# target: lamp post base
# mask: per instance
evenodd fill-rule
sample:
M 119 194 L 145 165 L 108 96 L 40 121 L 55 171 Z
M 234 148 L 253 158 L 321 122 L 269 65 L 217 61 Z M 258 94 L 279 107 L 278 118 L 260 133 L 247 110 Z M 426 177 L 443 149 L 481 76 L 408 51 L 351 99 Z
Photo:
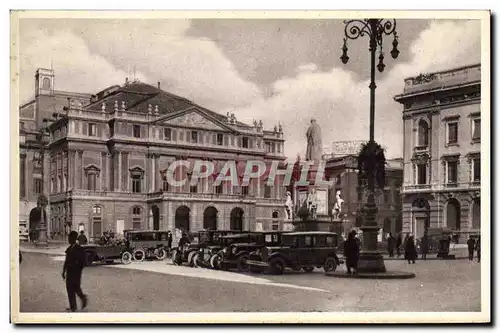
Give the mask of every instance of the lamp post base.
M 381 253 L 377 251 L 361 251 L 358 263 L 357 272 L 362 273 L 385 273 L 386 269 L 383 257 Z
M 37 246 L 41 247 L 45 247 L 48 246 L 47 231 L 47 229 L 43 227 L 39 229 L 40 234 L 39 239 L 37 243 Z

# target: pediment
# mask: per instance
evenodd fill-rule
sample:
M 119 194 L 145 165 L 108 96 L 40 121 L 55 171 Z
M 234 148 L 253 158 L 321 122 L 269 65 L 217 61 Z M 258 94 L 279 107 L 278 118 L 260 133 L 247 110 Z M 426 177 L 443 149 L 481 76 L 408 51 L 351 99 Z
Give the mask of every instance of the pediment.
M 181 127 L 197 128 L 207 130 L 224 131 L 228 131 L 228 129 L 223 127 L 212 120 L 206 117 L 196 110 L 192 110 L 172 118 L 163 120 L 158 123 L 164 125 L 169 125 Z

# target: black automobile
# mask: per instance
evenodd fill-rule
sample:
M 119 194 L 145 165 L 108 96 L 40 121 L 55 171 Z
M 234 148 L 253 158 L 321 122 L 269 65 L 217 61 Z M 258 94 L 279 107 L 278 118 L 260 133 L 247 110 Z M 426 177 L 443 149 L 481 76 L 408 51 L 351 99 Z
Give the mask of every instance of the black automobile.
M 302 269 L 307 272 L 312 272 L 316 266 L 318 268 L 324 267 L 325 272 L 335 271 L 338 266 L 343 263 L 337 256 L 336 251 L 338 244 L 338 237 L 337 233 L 316 231 L 305 231 L 303 232 L 291 232 L 282 234 L 281 239 L 281 244 L 276 246 L 262 246 L 257 252 L 253 254 L 252 259 L 258 257 L 258 260 L 247 260 L 246 264 L 250 266 L 250 271 L 259 271 L 268 270 L 272 273 L 277 274 L 283 274 L 287 267 L 297 271 Z
M 235 233 L 235 231 L 227 230 L 201 230 L 196 234 L 192 236 L 193 240 L 190 244 L 185 245 L 183 249 L 178 248 L 173 251 L 172 260 L 174 264 L 179 265 L 186 263 L 190 266 L 195 266 L 194 259 L 196 254 L 198 254 L 200 250 L 211 246 L 215 246 L 217 247 L 220 241 L 219 238 L 225 235 Z

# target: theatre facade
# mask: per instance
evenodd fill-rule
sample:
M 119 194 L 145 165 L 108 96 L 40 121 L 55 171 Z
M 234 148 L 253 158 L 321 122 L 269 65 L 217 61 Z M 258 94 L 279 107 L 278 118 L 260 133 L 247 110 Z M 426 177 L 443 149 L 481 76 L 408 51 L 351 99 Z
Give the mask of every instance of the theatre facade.
M 283 228 L 285 192 L 280 175 L 275 181 L 276 186 L 268 186 L 263 179 L 251 179 L 247 187 L 225 181 L 214 187 L 214 182 L 226 161 L 235 161 L 240 179 L 246 160 L 259 160 L 268 165 L 277 160 L 281 166 L 285 161 L 283 131 L 280 125 L 271 130 L 264 130 L 261 120 L 249 125 L 239 121 L 233 114 L 223 115 L 198 105 L 186 99 L 161 90 L 160 85 L 154 86 L 137 81 L 127 82 L 123 85 L 110 87 L 93 96 L 88 106 L 70 99 L 67 106 L 58 111 L 62 116 L 50 125 L 49 166 L 45 175 L 49 181 L 50 222 L 49 231 L 64 234 L 71 230 L 84 230 L 91 237 L 98 237 L 105 231 L 110 230 L 119 233 L 129 229 L 182 230 L 195 232 L 201 229 L 278 230 Z M 210 177 L 199 180 L 195 186 L 189 182 L 194 175 L 192 166 L 196 160 L 211 161 L 215 166 L 215 171 Z M 188 180 L 183 186 L 176 187 L 167 181 L 167 171 L 172 163 L 181 160 L 188 161 L 191 167 L 174 169 L 174 180 Z

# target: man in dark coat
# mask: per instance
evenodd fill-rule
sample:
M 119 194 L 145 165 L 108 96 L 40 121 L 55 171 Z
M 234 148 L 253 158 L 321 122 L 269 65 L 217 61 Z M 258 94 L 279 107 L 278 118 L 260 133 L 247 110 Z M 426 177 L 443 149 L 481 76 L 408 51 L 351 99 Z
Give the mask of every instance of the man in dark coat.
M 87 244 L 88 241 L 86 236 L 85 235 L 83 229 L 82 231 L 81 229 L 80 234 L 78 237 L 78 241 L 79 245 L 83 245 Z
M 344 243 L 344 254 L 346 261 L 347 273 L 352 275 L 356 273 L 358 261 L 359 261 L 359 256 L 360 248 L 357 241 L 356 236 L 356 231 L 352 230 L 350 234 L 349 232 L 348 238 Z
M 85 253 L 82 247 L 77 243 L 78 233 L 75 231 L 71 231 L 68 237 L 68 240 L 70 245 L 66 250 L 66 257 L 63 268 L 62 276 L 66 283 L 66 287 L 70 306 L 69 311 L 74 312 L 77 310 L 76 295 L 78 295 L 82 303 L 82 310 L 87 306 L 88 297 L 82 292 L 81 285 L 82 272 L 85 264 Z
M 474 256 L 474 252 L 476 243 L 473 237 L 471 236 L 470 236 L 467 242 L 468 249 L 469 261 L 473 261 Z
M 408 261 L 408 263 L 413 263 L 414 265 L 417 258 L 417 252 L 415 244 L 414 237 L 411 235 L 406 239 L 404 247 L 405 247 L 405 257 Z
M 424 235 L 421 240 L 420 248 L 423 260 L 426 260 L 426 256 L 429 251 L 429 240 L 427 235 Z
M 401 255 L 401 251 L 400 250 L 402 243 L 402 234 L 400 233 L 399 232 L 397 237 L 396 244 L 396 254 L 398 259 Z
M 396 240 L 392 234 L 393 233 L 389 233 L 389 235 L 387 239 L 387 247 L 389 255 L 390 258 L 394 257 L 394 249 L 396 244 Z

